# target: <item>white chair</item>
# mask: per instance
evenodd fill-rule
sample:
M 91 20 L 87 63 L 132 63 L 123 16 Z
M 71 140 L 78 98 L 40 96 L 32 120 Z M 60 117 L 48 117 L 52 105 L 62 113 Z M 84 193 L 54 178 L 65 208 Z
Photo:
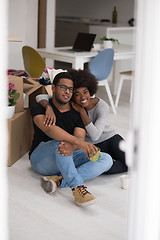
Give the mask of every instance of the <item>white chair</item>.
M 106 91 L 108 95 L 109 100 L 114 114 L 116 114 L 116 110 L 112 96 L 108 82 L 108 77 L 111 72 L 113 64 L 114 52 L 115 51 L 111 48 L 109 48 L 99 52 L 93 59 L 90 63 L 89 65 L 89 69 L 92 74 L 98 79 L 98 86 L 105 86 Z
M 131 86 L 130 101 L 131 103 L 132 99 L 133 85 L 133 80 L 132 82 L 133 78 L 133 72 L 131 71 L 127 71 L 129 72 L 121 72 L 120 74 L 120 78 L 119 85 L 118 89 L 115 103 L 115 105 L 116 109 L 118 105 L 121 92 L 123 83 L 124 80 L 128 80 L 132 81 Z

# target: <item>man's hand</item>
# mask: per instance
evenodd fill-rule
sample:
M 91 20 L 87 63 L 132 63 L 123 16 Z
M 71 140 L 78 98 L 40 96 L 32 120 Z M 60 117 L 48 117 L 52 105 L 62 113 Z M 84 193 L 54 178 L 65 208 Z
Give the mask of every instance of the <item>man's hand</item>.
M 94 156 L 98 151 L 98 150 L 96 146 L 90 143 L 86 142 L 82 140 L 79 140 L 78 149 L 80 149 L 85 152 L 87 156 L 89 159 L 92 158 L 92 153 L 93 155 Z M 59 146 L 57 150 L 59 150 L 57 151 L 63 155 L 61 156 L 67 156 L 72 155 L 75 149 L 75 146 L 67 142 L 62 141 Z
M 79 140 L 78 147 L 80 149 L 84 151 L 89 159 L 93 158 L 92 157 L 92 153 L 93 155 L 94 156 L 98 151 L 98 150 L 96 146 L 90 143 L 86 142 L 82 140 Z
M 58 153 L 61 153 L 63 157 L 64 156 L 68 156 L 73 154 L 74 150 L 74 146 L 71 144 L 67 142 L 62 141 L 58 147 Z
M 49 126 L 54 125 L 56 124 L 56 117 L 52 108 L 48 103 L 46 107 L 46 112 L 45 116 L 44 125 L 51 127 Z

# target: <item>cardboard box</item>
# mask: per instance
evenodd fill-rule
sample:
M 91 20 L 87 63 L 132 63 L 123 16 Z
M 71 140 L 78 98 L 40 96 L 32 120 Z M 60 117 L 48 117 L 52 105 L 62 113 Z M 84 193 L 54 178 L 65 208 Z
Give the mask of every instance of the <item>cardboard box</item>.
M 8 120 L 9 145 L 8 148 L 9 148 L 8 153 L 8 166 L 11 166 L 26 153 L 30 150 L 32 144 L 33 136 L 34 133 L 32 120 L 29 108 L 36 100 L 35 97 L 39 94 L 51 94 L 51 85 L 49 85 L 45 86 L 38 83 L 32 79 L 26 79 L 19 77 L 9 75 L 9 82 L 11 82 L 15 84 L 15 88 L 17 89 L 20 94 L 20 97 L 16 105 L 16 112 L 13 118 Z M 25 97 L 27 97 L 27 102 L 25 102 L 25 106 L 27 105 L 28 109 L 24 109 L 24 102 L 23 95 L 25 92 Z
M 31 135 L 30 136 L 31 131 L 30 130 L 32 125 L 31 124 L 31 118 L 29 109 L 26 110 L 22 112 L 16 113 L 12 119 L 8 119 L 8 166 L 11 166 L 26 153 L 29 151 L 31 142 L 30 143 Z
M 30 107 L 36 100 L 36 96 L 40 94 L 44 94 L 43 93 L 47 94 L 47 86 L 42 85 L 36 82 L 32 79 L 25 79 L 23 83 L 23 91 L 26 95 L 26 98 L 28 103 L 28 107 Z
M 52 85 L 45 85 L 47 86 L 43 86 L 43 90 L 41 91 L 45 94 L 48 94 L 52 96 Z

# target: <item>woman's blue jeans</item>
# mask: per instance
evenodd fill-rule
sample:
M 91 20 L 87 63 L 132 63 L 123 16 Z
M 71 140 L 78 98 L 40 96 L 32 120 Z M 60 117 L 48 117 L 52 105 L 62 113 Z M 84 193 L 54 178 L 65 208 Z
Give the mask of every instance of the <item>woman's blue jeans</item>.
M 68 186 L 71 188 L 73 188 L 77 186 L 84 185 L 83 181 L 94 178 L 107 171 L 110 169 L 113 163 L 112 158 L 107 153 L 103 153 L 103 155 L 101 159 L 95 162 L 91 162 L 87 157 L 84 151 L 80 150 L 76 150 L 72 155 L 67 156 L 63 156 L 59 153 L 58 153 L 57 149 L 60 143 L 59 141 L 52 140 L 47 142 L 41 142 L 32 153 L 30 157 L 30 160 L 33 170 L 39 174 L 44 176 L 61 175 L 63 176 L 62 182 L 60 187 L 64 188 Z

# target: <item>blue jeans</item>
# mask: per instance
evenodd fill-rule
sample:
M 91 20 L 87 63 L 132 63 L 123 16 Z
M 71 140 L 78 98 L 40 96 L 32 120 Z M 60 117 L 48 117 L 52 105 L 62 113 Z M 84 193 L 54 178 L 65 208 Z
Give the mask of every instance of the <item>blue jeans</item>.
M 60 143 L 59 141 L 52 140 L 47 142 L 41 142 L 32 153 L 30 159 L 31 164 L 34 171 L 41 175 L 47 176 L 58 175 L 62 175 L 63 177 L 62 182 L 60 187 L 63 188 L 69 186 L 71 189 L 77 186 L 84 185 L 83 181 L 94 178 L 107 171 L 110 169 L 113 163 L 112 158 L 107 153 L 103 153 L 103 155 L 101 159 L 95 162 L 91 162 L 87 157 L 84 151 L 80 150 L 76 150 L 72 155 L 67 156 L 63 156 L 59 153 L 58 153 L 57 149 Z

